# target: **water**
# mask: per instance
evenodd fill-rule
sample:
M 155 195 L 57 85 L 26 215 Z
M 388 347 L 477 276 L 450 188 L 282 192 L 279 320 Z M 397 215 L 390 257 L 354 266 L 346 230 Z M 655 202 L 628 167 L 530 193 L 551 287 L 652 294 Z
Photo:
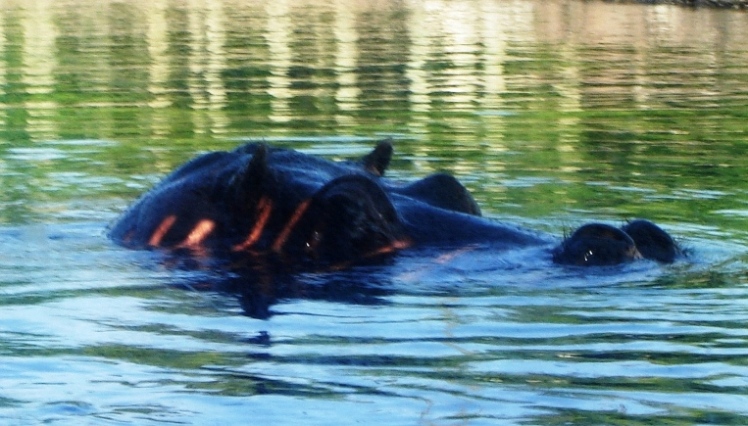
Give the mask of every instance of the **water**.
M 647 424 L 656 423 L 743 424 L 748 413 L 746 242 L 748 238 L 747 129 L 748 15 L 741 11 L 615 4 L 592 1 L 408 1 L 354 2 L 327 0 L 295 2 L 39 0 L 31 2 L 2 1 L 0 16 L 0 418 L 4 424 L 354 424 Z M 447 169 L 473 190 L 486 215 L 559 236 L 586 221 L 646 217 L 664 225 L 692 253 L 688 261 L 666 267 L 647 263 L 586 272 L 552 266 L 535 251 L 498 254 L 470 249 L 440 257 L 428 252 L 403 254 L 385 266 L 278 278 L 265 287 L 248 286 L 227 273 L 179 268 L 159 253 L 126 251 L 105 240 L 105 228 L 129 203 L 177 165 L 203 151 L 230 148 L 249 138 L 335 159 L 360 157 L 383 135 L 396 138 L 396 155 L 389 176 L 404 181 Z

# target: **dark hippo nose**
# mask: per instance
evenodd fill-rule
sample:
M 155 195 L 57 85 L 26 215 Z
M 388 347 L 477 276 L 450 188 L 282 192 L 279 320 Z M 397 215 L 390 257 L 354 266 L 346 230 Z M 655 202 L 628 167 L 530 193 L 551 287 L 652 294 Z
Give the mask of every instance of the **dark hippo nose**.
M 632 238 L 635 243 L 637 248 L 643 257 L 649 259 L 664 263 L 672 263 L 681 252 L 681 250 L 670 235 L 658 226 L 647 220 L 640 219 L 629 222 L 621 229 Z
M 583 225 L 553 250 L 553 261 L 557 263 L 582 266 L 594 266 L 615 265 L 643 257 L 641 256 L 634 241 L 626 232 L 609 225 L 597 223 Z

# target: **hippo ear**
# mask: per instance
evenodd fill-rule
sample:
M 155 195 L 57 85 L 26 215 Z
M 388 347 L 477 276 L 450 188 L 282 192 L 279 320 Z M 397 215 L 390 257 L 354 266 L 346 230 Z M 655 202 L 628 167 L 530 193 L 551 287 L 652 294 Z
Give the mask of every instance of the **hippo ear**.
M 258 185 L 260 184 L 267 174 L 268 169 L 267 162 L 267 146 L 263 144 L 260 144 L 255 151 L 252 158 L 249 163 L 247 169 L 247 173 L 245 179 L 248 183 Z
M 362 160 L 364 169 L 377 176 L 383 176 L 392 158 L 393 150 L 392 139 L 388 138 L 378 142 L 375 148 L 367 155 Z
M 228 191 L 234 198 L 236 202 L 232 204 L 242 207 L 250 207 L 254 205 L 260 197 L 263 184 L 267 179 L 268 174 L 267 157 L 267 148 L 264 144 L 260 144 L 254 151 L 251 159 L 245 161 L 231 177 L 228 184 Z

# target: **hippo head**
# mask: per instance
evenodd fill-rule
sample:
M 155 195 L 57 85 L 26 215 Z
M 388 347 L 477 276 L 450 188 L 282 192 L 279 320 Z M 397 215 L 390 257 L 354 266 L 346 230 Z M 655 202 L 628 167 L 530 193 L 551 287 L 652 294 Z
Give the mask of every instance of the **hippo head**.
M 587 224 L 580 227 L 552 251 L 553 261 L 560 264 L 583 266 L 599 266 L 614 265 L 642 258 L 649 259 L 664 263 L 672 263 L 681 251 L 670 235 L 653 223 L 645 220 L 635 220 L 627 224 L 620 229 L 606 224 L 596 223 Z
M 406 245 L 395 208 L 378 181 L 389 163 L 392 152 L 390 140 L 380 142 L 369 155 L 354 163 L 334 163 L 289 150 L 269 148 L 262 144 L 248 144 L 227 152 L 214 152 L 198 157 L 177 169 L 131 207 L 109 230 L 110 237 L 124 246 L 135 248 L 187 249 L 193 251 L 228 252 L 253 256 L 268 254 L 298 261 L 307 258 L 317 261 L 339 262 L 391 251 Z

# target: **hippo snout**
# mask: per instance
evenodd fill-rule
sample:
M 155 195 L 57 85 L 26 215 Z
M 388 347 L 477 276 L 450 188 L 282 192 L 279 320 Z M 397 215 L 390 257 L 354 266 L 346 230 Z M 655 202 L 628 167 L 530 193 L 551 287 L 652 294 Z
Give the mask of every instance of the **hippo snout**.
M 614 265 L 644 258 L 653 260 L 663 263 L 672 263 L 680 251 L 677 245 L 669 234 L 653 223 L 646 220 L 635 220 L 619 228 L 610 225 L 599 223 L 592 223 L 581 226 L 552 251 L 553 261 L 560 264 L 583 266 L 599 266 Z

